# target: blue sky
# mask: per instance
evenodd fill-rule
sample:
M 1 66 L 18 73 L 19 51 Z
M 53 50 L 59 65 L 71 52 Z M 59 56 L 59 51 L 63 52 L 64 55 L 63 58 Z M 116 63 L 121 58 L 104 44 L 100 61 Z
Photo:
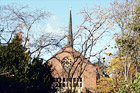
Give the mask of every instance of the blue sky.
M 60 23 L 62 24 L 66 24 L 68 21 L 69 11 L 69 7 L 72 7 L 73 21 L 73 26 L 78 25 L 80 23 L 81 19 L 81 18 L 78 14 L 82 8 L 83 9 L 85 7 L 95 7 L 95 5 L 101 5 L 107 7 L 109 4 L 110 0 L 0 0 L 0 5 L 15 4 L 21 5 L 23 6 L 27 5 L 32 9 L 43 9 L 43 10 L 51 12 L 51 13 L 57 17 L 57 20 L 60 25 Z
M 67 26 L 69 21 L 69 8 L 72 7 L 72 14 L 73 28 L 77 28 L 75 27 L 78 26 L 82 21 L 82 16 L 79 15 L 80 10 L 86 7 L 90 7 L 89 8 L 98 6 L 99 5 L 103 6 L 104 7 L 109 7 L 109 4 L 111 0 L 0 0 L 0 5 L 10 5 L 15 4 L 23 6 L 27 5 L 29 8 L 34 10 L 35 9 L 41 9 L 52 13 L 53 15 L 52 17 L 47 20 L 46 21 L 47 26 L 52 30 L 58 31 L 63 25 Z M 99 46 L 103 46 L 99 44 L 98 47 L 99 49 Z M 114 43 L 113 41 L 112 44 Z

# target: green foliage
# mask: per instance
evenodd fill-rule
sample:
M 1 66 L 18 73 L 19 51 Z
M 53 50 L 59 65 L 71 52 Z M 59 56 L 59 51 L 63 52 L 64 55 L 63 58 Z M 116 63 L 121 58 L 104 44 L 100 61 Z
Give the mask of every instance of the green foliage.
M 140 72 L 136 74 L 135 75 L 135 79 L 133 79 L 133 83 L 124 83 L 119 89 L 119 93 L 127 93 L 131 91 L 131 92 L 138 93 L 140 92 Z
M 32 91 L 37 92 L 37 91 L 40 92 L 49 92 L 49 93 L 53 91 L 54 91 L 56 90 L 51 88 L 53 88 L 52 84 L 53 78 L 51 75 L 51 66 L 50 66 L 45 63 L 46 64 L 42 64 L 42 60 L 38 59 L 39 58 L 34 58 L 32 64 L 30 64 L 26 75 L 26 78 L 28 78 L 28 82 L 26 83 L 28 83 L 26 87 L 26 90 L 29 91 L 34 92 Z
M 136 73 L 135 77 L 137 78 L 133 80 L 135 81 L 131 84 L 130 88 L 133 88 L 133 91 L 138 92 L 140 92 L 140 72 L 138 73 Z
M 122 34 L 122 35 L 117 37 L 116 39 L 116 43 L 119 50 L 119 56 L 121 57 L 125 57 L 125 60 L 122 60 L 123 66 L 121 67 L 125 67 L 122 69 L 124 70 L 123 74 L 125 78 L 125 80 L 121 80 L 119 83 L 119 93 L 127 93 L 131 91 L 132 92 L 140 92 L 140 75 L 136 72 L 138 72 L 138 68 L 140 65 L 140 60 L 137 58 L 139 58 L 140 48 L 139 50 L 140 46 L 140 6 L 139 4 L 136 6 L 134 6 L 135 8 L 133 12 L 134 12 L 132 16 L 132 20 L 126 24 L 127 26 L 125 27 L 125 31 L 127 31 Z M 133 66 L 135 73 L 136 74 L 130 73 L 130 74 L 128 73 L 130 69 L 129 68 L 130 67 Z M 128 66 L 127 64 L 129 64 L 129 67 Z
M 0 60 L 1 58 L 0 63 L 1 64 L 0 67 L 1 68 L 0 71 L 1 73 L 8 72 L 11 74 L 14 74 L 16 76 L 22 76 L 26 71 L 28 67 L 28 62 L 29 58 L 30 58 L 28 53 L 26 53 L 26 48 L 22 46 L 22 39 L 18 37 L 17 33 L 16 35 L 12 41 L 12 42 L 7 44 L 7 45 L 4 46 L 0 45 Z
M 12 42 L 9 43 L 5 45 L 0 45 L 0 60 L 1 58 L 0 62 L 1 66 L 0 64 L 0 73 L 7 73 L 8 71 L 8 74 L 4 75 L 0 75 L 0 82 L 4 82 L 0 84 L 0 90 L 3 91 L 11 92 L 16 91 L 21 89 L 21 91 L 24 86 L 22 85 L 25 80 L 25 74 L 27 70 L 28 66 L 28 62 L 29 58 L 30 58 L 28 53 L 26 53 L 26 48 L 22 46 L 22 38 L 19 38 L 18 34 L 16 34 L 12 41 Z
M 34 58 L 31 65 L 30 63 L 29 65 L 30 57 L 31 59 L 29 52 L 26 52 L 27 49 L 23 46 L 22 45 L 22 38 L 19 37 L 18 34 L 16 34 L 12 41 L 13 42 L 11 42 L 4 46 L 5 45 L 0 45 L 0 66 L 0 87 L 0 93 L 5 93 L 3 92 L 10 93 L 15 93 L 24 92 L 22 93 L 29 92 L 50 92 L 48 93 L 52 92 L 52 79 L 53 79 L 51 75 L 51 66 L 50 66 L 47 64 L 42 64 L 42 60 L 41 60 L 38 58 Z M 2 74 L 5 73 L 7 74 Z
M 138 48 L 140 47 L 140 6 L 139 4 L 133 7 L 135 7 L 135 8 L 133 12 L 135 13 L 132 15 L 132 19 L 131 21 L 127 23 L 125 28 L 126 32 L 124 32 L 120 37 L 119 35 L 116 39 L 116 43 L 119 49 L 120 52 L 121 50 L 121 56 L 123 55 L 130 54 L 130 56 L 133 55 L 138 54 L 135 52 L 138 52 Z

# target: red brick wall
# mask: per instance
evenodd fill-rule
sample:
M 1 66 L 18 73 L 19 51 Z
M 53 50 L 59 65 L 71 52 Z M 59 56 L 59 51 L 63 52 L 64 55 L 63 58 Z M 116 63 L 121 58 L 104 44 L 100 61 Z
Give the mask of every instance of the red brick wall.
M 65 46 L 64 48 L 63 48 L 57 53 L 49 60 L 49 63 L 52 64 L 54 71 L 52 74 L 54 77 L 67 77 L 67 72 L 66 74 L 61 64 L 62 59 L 67 56 L 71 58 L 72 58 L 73 62 L 74 60 L 74 58 L 80 55 L 80 53 L 73 49 L 72 48 L 72 47 Z M 86 87 L 87 89 L 91 88 L 95 89 L 96 81 L 96 66 L 89 62 L 82 56 L 80 56 L 77 61 L 76 60 L 74 67 L 73 65 L 72 72 L 73 72 L 79 61 L 81 64 L 81 62 L 84 62 L 82 66 L 83 69 L 86 63 L 87 63 L 87 65 L 82 75 L 81 76 L 83 79 L 83 85 L 82 89 L 84 90 Z M 74 78 L 75 77 L 79 76 L 79 74 L 81 66 L 80 65 L 74 74 Z M 81 60 L 83 60 L 84 58 L 84 61 L 80 61 Z

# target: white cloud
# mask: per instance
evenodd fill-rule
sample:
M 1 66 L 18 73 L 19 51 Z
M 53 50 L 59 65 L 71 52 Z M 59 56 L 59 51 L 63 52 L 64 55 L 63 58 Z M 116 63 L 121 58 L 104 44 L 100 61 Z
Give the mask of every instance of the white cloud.
M 64 34 L 64 31 L 63 31 L 59 28 L 52 27 L 50 24 L 47 24 L 45 27 L 45 31 L 44 29 L 45 33 L 47 33 L 60 34 Z
M 56 21 L 58 19 L 57 16 L 53 15 L 49 18 L 54 21 L 55 20 Z

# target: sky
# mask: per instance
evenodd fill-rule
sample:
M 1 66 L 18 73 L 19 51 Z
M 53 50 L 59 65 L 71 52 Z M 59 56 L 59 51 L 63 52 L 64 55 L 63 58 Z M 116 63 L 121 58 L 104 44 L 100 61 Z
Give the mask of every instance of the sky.
M 95 7 L 100 5 L 104 7 L 109 7 L 109 4 L 111 0 L 0 0 L 0 5 L 10 5 L 15 4 L 23 6 L 26 6 L 26 4 L 29 8 L 34 10 L 37 9 L 45 10 L 46 11 L 51 12 L 52 16 L 48 19 L 46 21 L 46 26 L 47 30 L 49 30 L 53 32 L 53 31 L 57 31 L 59 32 L 61 27 L 66 26 L 68 25 L 69 19 L 69 9 L 71 6 L 72 10 L 72 14 L 73 28 L 76 28 L 82 21 L 82 16 L 79 14 L 82 9 L 87 7 L 92 8 L 90 7 Z M 114 43 L 113 41 L 112 44 Z M 102 45 L 97 45 L 100 46 Z
M 58 22 L 58 24 L 67 24 L 68 22 L 69 12 L 69 8 L 72 7 L 73 24 L 73 26 L 74 26 L 78 25 L 81 21 L 81 17 L 79 15 L 80 10 L 86 7 L 95 7 L 97 5 L 101 5 L 107 7 L 109 4 L 110 0 L 0 0 L 0 5 L 15 4 L 23 6 L 27 5 L 32 9 L 43 9 L 43 10 L 51 12 L 54 16 L 52 17 L 55 18 L 56 22 Z M 51 20 L 48 21 L 51 23 Z

